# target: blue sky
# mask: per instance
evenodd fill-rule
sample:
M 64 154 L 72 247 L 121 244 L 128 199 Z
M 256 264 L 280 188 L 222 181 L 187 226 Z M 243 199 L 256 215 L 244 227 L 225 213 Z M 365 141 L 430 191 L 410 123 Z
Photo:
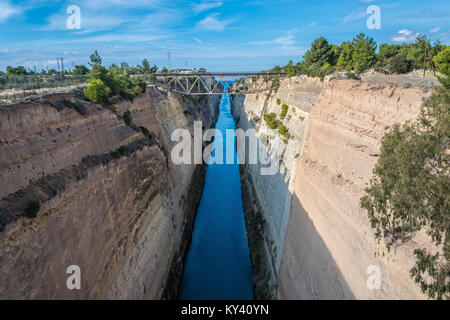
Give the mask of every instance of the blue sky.
M 64 57 L 66 68 L 79 63 L 87 64 L 90 52 L 97 49 L 104 58 L 105 64 L 127 62 L 135 64 L 146 58 L 161 67 L 168 64 L 167 52 L 171 52 L 171 67 L 185 68 L 186 62 L 189 68 L 204 67 L 212 71 L 255 71 L 285 64 L 290 60 L 298 61 L 316 37 L 325 36 L 332 44 L 352 39 L 359 31 L 370 35 L 379 43 L 392 43 L 411 42 L 417 34 L 425 34 L 433 41 L 437 39 L 448 45 L 450 38 L 450 1 L 446 0 L 338 0 L 249 0 L 214 0 L 192 1 L 168 0 L 97 0 L 41 1 L 0 0 L 0 71 L 8 65 L 22 65 L 38 69 L 56 67 L 56 57 Z M 381 29 L 369 30 L 365 23 L 370 14 L 365 13 L 369 5 L 378 5 L 381 10 Z M 69 5 L 77 5 L 81 11 L 81 29 L 67 29 L 66 21 L 70 15 L 66 12 Z

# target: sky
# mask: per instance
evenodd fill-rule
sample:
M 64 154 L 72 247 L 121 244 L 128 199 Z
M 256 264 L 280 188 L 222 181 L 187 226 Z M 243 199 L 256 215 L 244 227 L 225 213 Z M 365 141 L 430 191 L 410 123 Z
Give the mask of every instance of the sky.
M 30 0 L 0 0 L 0 70 L 4 70 L 8 65 L 35 68 L 39 71 L 44 68 L 57 68 L 56 58 L 63 57 L 66 69 L 70 69 L 76 64 L 87 64 L 90 53 L 97 49 L 106 65 L 125 61 L 132 65 L 139 63 L 145 58 L 160 67 L 169 65 L 174 68 L 206 68 L 210 71 L 258 71 L 285 64 L 290 60 L 298 62 L 314 40 L 322 36 L 327 38 L 329 42 L 338 44 L 351 39 L 361 31 L 373 37 L 378 44 L 412 42 L 418 34 L 425 34 L 433 42 L 438 38 L 443 44 L 450 45 L 450 1 L 446 0 L 278 0 L 214 0 L 192 1 L 170 0 L 86 0 L 53 1 Z M 374 11 L 367 13 L 368 6 L 378 6 L 380 14 L 380 28 L 369 28 L 367 23 Z

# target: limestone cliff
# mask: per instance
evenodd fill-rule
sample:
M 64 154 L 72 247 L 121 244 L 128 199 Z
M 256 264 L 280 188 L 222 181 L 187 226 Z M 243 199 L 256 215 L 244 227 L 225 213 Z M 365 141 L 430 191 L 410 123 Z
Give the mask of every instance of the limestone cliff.
M 247 191 L 245 195 L 254 201 L 246 211 L 250 243 L 261 241 L 261 232 L 264 245 L 255 245 L 251 248 L 253 264 L 258 263 L 257 270 L 271 271 L 269 279 L 262 280 L 262 275 L 255 272 L 255 285 L 262 293 L 259 297 L 277 296 L 283 299 L 392 299 L 425 298 L 409 276 L 409 270 L 412 266 L 412 248 L 425 241 L 421 235 L 382 258 L 373 256 L 380 247 L 375 241 L 365 211 L 360 208 L 359 200 L 372 174 L 372 170 L 377 160 L 381 137 L 390 126 L 415 118 L 424 99 L 430 94 L 434 82 L 397 77 L 381 76 L 365 76 L 362 81 L 341 79 L 329 77 L 322 81 L 303 76 L 282 80 L 278 91 L 243 97 L 236 96 L 233 100 L 233 113 L 241 129 L 255 128 L 257 137 L 265 145 L 271 156 L 279 160 L 281 170 L 272 176 L 260 175 L 260 165 L 243 165 L 243 181 L 252 192 Z M 280 134 L 269 129 L 263 118 L 273 111 L 288 129 L 291 136 L 287 143 Z M 380 289 L 369 289 L 366 283 L 370 266 L 380 267 L 382 284 Z M 255 225 L 255 215 L 261 214 L 258 224 L 266 226 L 263 232 L 254 231 L 264 229 Z M 282 104 L 289 106 L 285 118 L 281 120 Z
M 117 99 L 113 110 L 84 101 L 78 94 L 59 94 L 45 97 L 39 101 L 0 108 L 0 283 L 0 298 L 78 299 L 95 298 L 161 298 L 167 286 L 171 265 L 179 266 L 185 253 L 185 237 L 190 230 L 202 189 L 204 171 L 201 165 L 173 166 L 169 158 L 172 145 L 170 134 L 176 128 L 185 128 L 193 132 L 193 120 L 202 120 L 205 127 L 213 127 L 218 115 L 218 98 L 189 99 L 148 88 L 146 93 L 130 101 Z M 67 275 L 66 270 L 72 264 L 81 268 L 81 290 L 69 290 L 66 285 Z M 131 110 L 133 125 L 127 126 L 120 115 L 127 109 Z

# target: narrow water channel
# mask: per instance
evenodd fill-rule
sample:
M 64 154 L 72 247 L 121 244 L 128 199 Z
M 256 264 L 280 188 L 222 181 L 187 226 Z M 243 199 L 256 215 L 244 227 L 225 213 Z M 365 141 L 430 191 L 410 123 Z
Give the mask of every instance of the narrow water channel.
M 210 164 L 207 169 L 204 189 L 195 220 L 191 244 L 187 254 L 178 299 L 253 299 L 253 275 L 250 258 L 242 203 L 240 177 L 238 164 L 235 160 L 233 164 Z M 222 95 L 219 117 L 215 128 L 223 134 L 223 146 L 219 143 L 217 131 L 215 139 L 213 152 L 217 152 L 218 148 L 223 148 L 223 155 L 225 160 L 227 149 L 226 136 L 226 129 L 235 129 L 235 122 L 230 109 L 230 100 L 228 95 Z M 235 153 L 233 158 L 237 159 L 236 148 L 227 151 Z

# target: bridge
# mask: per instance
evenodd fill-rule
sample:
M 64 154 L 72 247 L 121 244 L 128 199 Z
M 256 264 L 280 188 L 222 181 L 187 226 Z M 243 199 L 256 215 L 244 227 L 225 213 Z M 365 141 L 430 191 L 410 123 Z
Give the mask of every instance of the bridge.
M 155 74 L 154 77 L 168 90 L 179 93 L 189 95 L 203 95 L 242 94 L 250 94 L 271 90 L 279 79 L 286 76 L 286 73 L 266 72 L 244 73 L 221 72 L 217 73 L 197 72 L 178 72 L 176 73 L 165 73 Z

